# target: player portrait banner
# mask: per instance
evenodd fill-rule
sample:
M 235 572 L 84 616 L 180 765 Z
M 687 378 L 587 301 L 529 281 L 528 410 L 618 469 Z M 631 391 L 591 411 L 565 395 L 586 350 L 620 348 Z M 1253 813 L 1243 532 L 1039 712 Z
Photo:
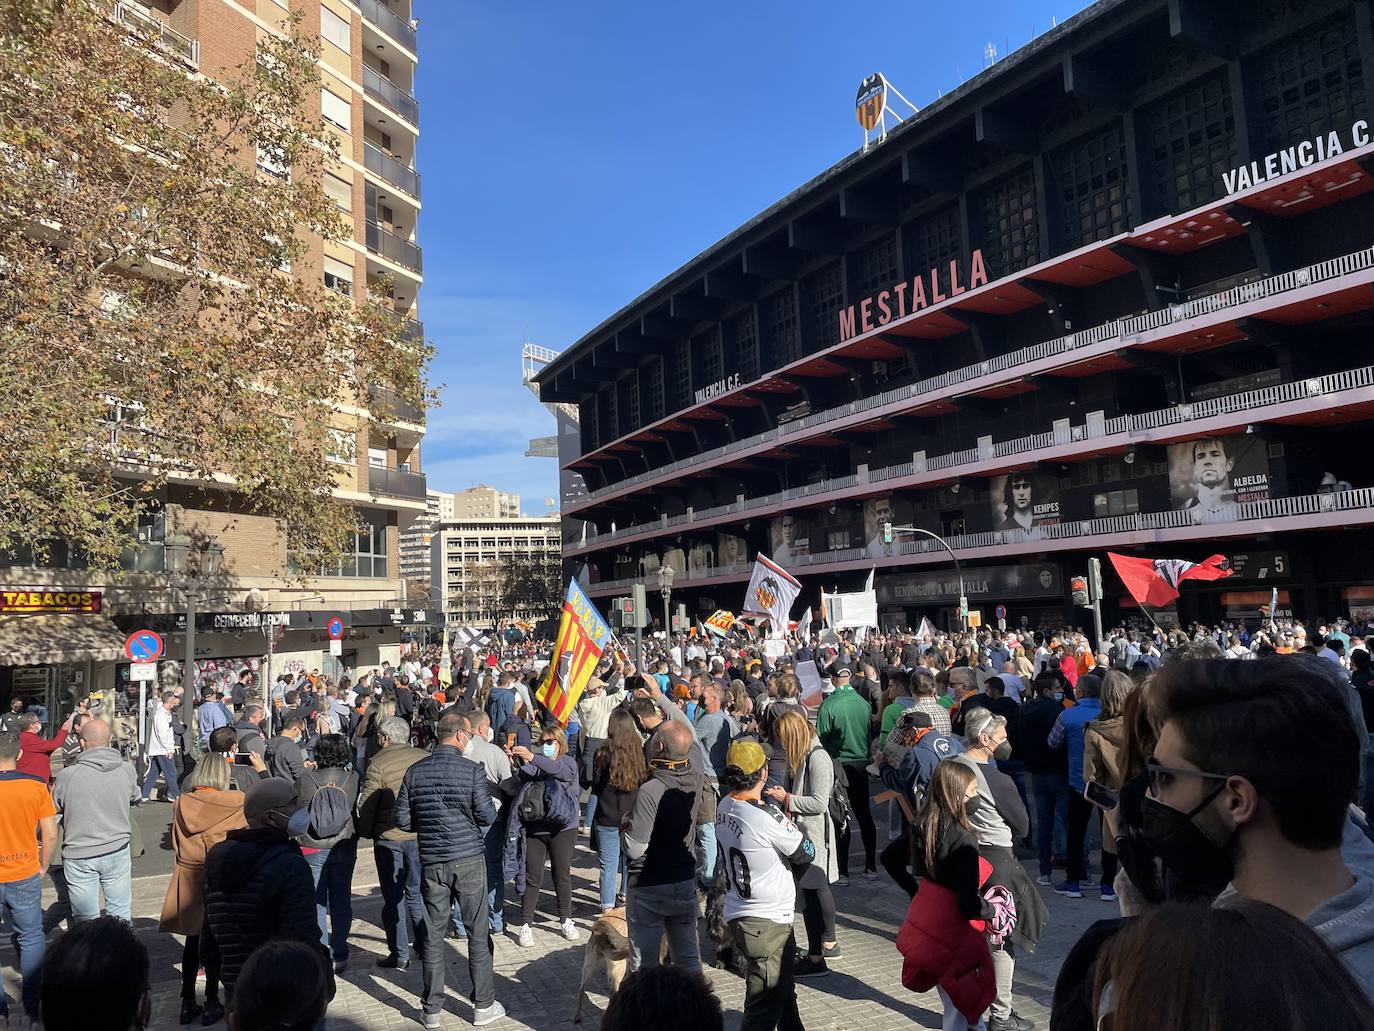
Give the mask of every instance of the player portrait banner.
M 610 628 L 575 581 L 571 580 L 563 606 L 559 628 L 551 660 L 536 694 L 537 699 L 561 726 L 566 724 L 612 636 Z
M 758 554 L 747 590 L 743 613 L 769 617 L 775 633 L 782 634 L 788 626 L 790 609 L 801 591 L 801 584 L 782 568 L 763 555 Z

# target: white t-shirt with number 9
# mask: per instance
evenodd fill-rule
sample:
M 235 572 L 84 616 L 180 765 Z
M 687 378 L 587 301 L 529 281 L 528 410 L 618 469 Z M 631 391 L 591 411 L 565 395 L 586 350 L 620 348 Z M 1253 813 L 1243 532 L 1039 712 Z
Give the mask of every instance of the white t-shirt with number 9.
M 729 885 L 724 914 L 726 921 L 744 917 L 756 917 L 783 924 L 792 924 L 795 904 L 795 888 L 792 872 L 792 864 L 809 862 L 814 856 L 814 848 L 794 823 L 779 809 L 769 802 L 737 799 L 727 795 L 719 802 L 715 824 L 719 853 L 718 861 L 724 864 Z

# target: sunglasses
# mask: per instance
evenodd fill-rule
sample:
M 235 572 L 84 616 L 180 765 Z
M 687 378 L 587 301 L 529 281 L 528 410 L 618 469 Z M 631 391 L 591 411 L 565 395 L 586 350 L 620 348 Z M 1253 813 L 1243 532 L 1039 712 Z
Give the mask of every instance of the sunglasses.
M 1171 787 L 1178 777 L 1187 777 L 1222 782 L 1228 780 L 1230 776 L 1191 769 L 1164 767 L 1152 757 L 1146 762 L 1146 770 L 1151 795 L 1157 799 L 1162 791 Z

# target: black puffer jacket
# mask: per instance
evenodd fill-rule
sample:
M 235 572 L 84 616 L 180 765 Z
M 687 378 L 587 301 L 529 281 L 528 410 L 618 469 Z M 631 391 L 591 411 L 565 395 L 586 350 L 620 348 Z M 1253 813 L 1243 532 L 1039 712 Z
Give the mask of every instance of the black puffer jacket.
M 245 960 L 259 945 L 274 939 L 298 940 L 321 950 L 328 971 L 330 956 L 321 944 L 311 872 L 297 844 L 276 828 L 248 828 L 232 831 L 208 852 L 205 870 L 205 924 L 202 934 L 202 955 L 220 960 L 220 976 L 228 997 Z
M 463 757 L 453 745 L 438 745 L 431 756 L 416 763 L 406 771 L 394 807 L 395 824 L 400 829 L 417 833 L 421 863 L 430 864 L 483 855 L 483 842 L 481 828 L 493 824 L 496 814 L 489 792 L 484 766 Z

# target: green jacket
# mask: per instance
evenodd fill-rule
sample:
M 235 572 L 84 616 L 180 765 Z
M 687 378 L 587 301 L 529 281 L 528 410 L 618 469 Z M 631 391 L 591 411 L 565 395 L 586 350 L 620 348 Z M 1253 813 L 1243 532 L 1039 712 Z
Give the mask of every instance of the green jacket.
M 823 701 L 818 714 L 817 735 L 828 753 L 843 763 L 867 763 L 870 759 L 869 752 L 872 710 L 869 704 L 852 687 L 838 688 Z

